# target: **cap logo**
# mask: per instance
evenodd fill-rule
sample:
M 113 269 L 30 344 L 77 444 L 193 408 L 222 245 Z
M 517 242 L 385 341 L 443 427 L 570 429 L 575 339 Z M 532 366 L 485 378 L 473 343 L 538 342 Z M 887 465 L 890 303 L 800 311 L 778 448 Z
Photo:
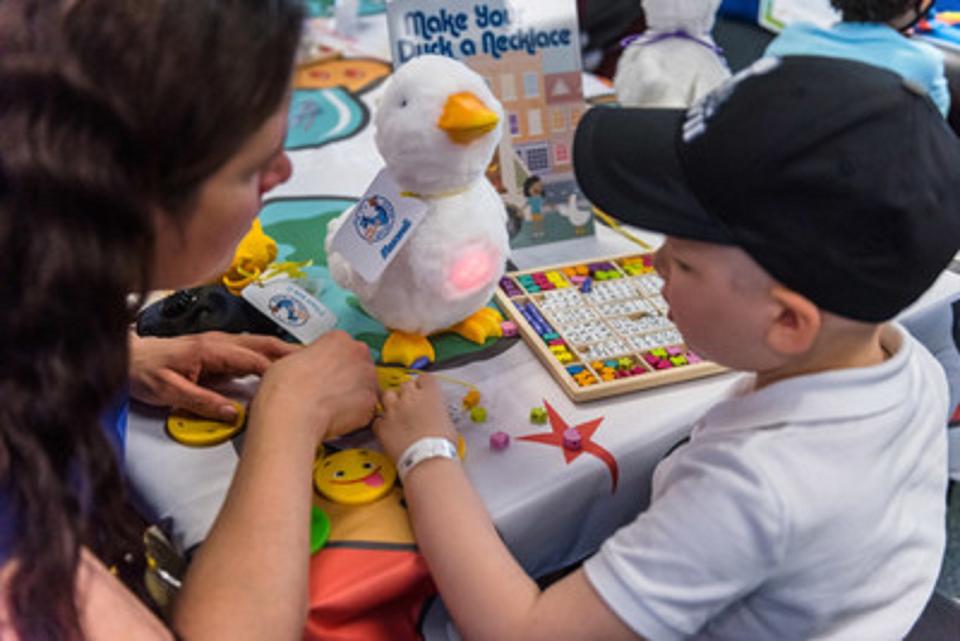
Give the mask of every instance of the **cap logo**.
M 712 91 L 693 104 L 687 112 L 683 128 L 683 142 L 688 144 L 706 132 L 710 121 L 717 112 L 730 97 L 739 84 L 748 78 L 768 73 L 780 66 L 780 58 L 769 57 L 760 59 L 732 76 Z

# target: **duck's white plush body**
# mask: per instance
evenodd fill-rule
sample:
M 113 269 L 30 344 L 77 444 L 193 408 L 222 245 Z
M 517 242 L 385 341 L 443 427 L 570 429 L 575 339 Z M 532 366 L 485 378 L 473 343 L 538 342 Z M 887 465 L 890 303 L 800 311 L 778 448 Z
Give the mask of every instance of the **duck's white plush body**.
M 477 180 L 463 193 L 431 201 L 425 218 L 376 283 L 365 283 L 338 254 L 327 256 L 332 278 L 343 287 L 354 292 L 365 310 L 388 328 L 414 334 L 427 335 L 449 328 L 468 317 L 489 301 L 502 274 L 508 251 L 505 212 L 502 200 L 487 180 Z M 339 225 L 339 218 L 330 223 L 328 238 Z M 473 278 L 455 273 L 458 269 L 476 274 Z
M 648 30 L 626 48 L 618 61 L 614 84 L 619 103 L 625 106 L 667 108 L 686 108 L 731 76 L 724 58 L 715 49 L 711 33 L 721 0 L 642 0 Z M 679 31 L 686 33 L 689 37 L 673 36 Z
M 335 282 L 355 293 L 364 309 L 391 330 L 422 336 L 444 330 L 470 317 L 488 302 L 503 273 L 509 250 L 505 206 L 484 173 L 501 136 L 502 108 L 481 77 L 461 63 L 441 56 L 421 56 L 403 65 L 392 77 L 376 114 L 376 143 L 388 170 L 402 190 L 417 195 L 428 203 L 425 217 L 376 282 L 366 283 L 339 254 L 331 251 L 329 242 L 349 212 L 329 223 L 327 238 L 328 267 Z

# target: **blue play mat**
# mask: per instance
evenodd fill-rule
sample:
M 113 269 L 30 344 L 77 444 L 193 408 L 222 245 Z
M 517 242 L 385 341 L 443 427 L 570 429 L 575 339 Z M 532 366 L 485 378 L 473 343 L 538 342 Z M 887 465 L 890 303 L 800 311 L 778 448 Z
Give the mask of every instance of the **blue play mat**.
M 331 17 L 334 12 L 334 8 L 335 0 L 307 0 L 307 5 L 310 17 Z M 365 16 L 380 13 L 385 11 L 386 0 L 361 0 L 358 4 L 358 15 Z

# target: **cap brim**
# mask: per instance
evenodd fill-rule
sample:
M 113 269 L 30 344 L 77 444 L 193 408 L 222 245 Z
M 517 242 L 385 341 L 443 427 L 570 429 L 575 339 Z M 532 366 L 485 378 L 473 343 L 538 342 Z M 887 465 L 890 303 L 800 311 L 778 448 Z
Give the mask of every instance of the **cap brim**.
M 597 207 L 613 217 L 641 228 L 683 238 L 727 244 L 732 242 L 722 225 L 706 211 L 691 190 L 682 170 L 677 149 L 677 135 L 685 117 L 685 110 L 605 107 L 599 106 L 588 110 L 581 120 L 576 132 L 573 153 L 576 178 L 585 196 Z

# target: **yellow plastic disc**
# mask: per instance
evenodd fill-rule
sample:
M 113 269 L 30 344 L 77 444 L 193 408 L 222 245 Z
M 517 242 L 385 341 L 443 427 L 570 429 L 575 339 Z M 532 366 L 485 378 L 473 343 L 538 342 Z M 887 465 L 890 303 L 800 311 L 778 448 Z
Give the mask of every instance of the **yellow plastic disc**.
M 396 470 L 392 462 L 380 452 L 366 449 L 348 449 L 327 456 L 318 462 L 314 471 L 314 483 L 318 492 L 331 501 L 348 505 L 357 505 L 374 502 L 390 492 L 396 481 Z
M 458 434 L 457 443 L 456 447 L 458 455 L 461 461 L 465 460 L 467 452 L 467 447 L 466 442 L 462 435 Z
M 240 432 L 245 424 L 245 408 L 238 403 L 238 414 L 234 421 L 229 423 L 200 417 L 182 410 L 172 411 L 167 420 L 166 425 L 167 432 L 173 439 L 185 445 L 197 447 L 207 447 L 220 444 L 228 440 Z

